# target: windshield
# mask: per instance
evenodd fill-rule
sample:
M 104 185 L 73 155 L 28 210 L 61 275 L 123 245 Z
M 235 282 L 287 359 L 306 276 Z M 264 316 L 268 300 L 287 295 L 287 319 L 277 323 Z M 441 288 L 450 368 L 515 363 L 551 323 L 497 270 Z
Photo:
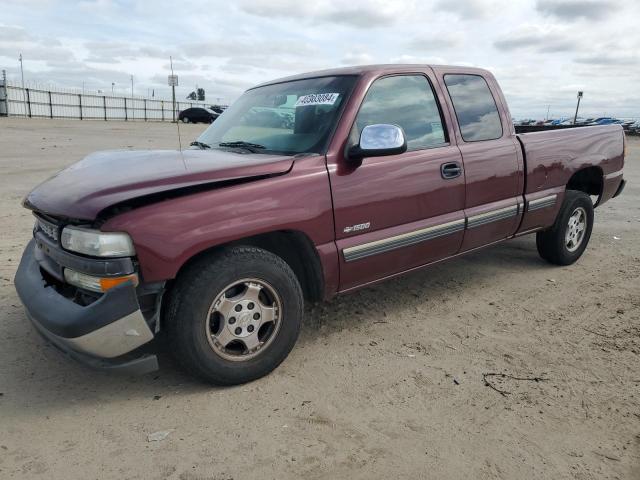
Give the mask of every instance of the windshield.
M 293 155 L 303 153 L 324 153 L 340 112 L 355 82 L 356 76 L 335 76 L 300 80 L 264 86 L 247 91 L 216 120 L 193 144 L 202 147 L 204 143 L 209 148 L 237 148 L 259 153 L 280 153 Z

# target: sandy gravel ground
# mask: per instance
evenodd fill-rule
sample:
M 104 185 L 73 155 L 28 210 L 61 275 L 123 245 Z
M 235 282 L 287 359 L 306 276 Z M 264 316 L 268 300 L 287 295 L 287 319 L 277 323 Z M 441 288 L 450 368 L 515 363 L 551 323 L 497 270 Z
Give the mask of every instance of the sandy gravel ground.
M 299 344 L 280 368 L 268 377 L 238 388 L 212 388 L 196 382 L 176 368 L 165 353 L 161 372 L 136 379 L 92 372 L 65 359 L 38 336 L 27 322 L 11 281 L 34 220 L 19 201 L 36 183 L 94 150 L 119 147 L 133 148 L 172 147 L 176 144 L 175 125 L 159 124 L 0 119 L 0 478 L 51 479 L 342 479 L 430 478 L 435 479 L 639 479 L 640 470 L 640 140 L 630 139 L 625 176 L 629 183 L 623 196 L 598 209 L 591 244 L 580 262 L 568 268 L 555 268 L 538 259 L 533 237 L 519 239 L 323 304 L 310 307 Z M 544 378 L 539 382 L 492 376 L 489 380 L 504 396 L 484 384 L 483 373 Z M 183 136 L 191 141 L 204 126 L 182 126 Z M 170 431 L 164 440 L 148 442 L 149 433 Z

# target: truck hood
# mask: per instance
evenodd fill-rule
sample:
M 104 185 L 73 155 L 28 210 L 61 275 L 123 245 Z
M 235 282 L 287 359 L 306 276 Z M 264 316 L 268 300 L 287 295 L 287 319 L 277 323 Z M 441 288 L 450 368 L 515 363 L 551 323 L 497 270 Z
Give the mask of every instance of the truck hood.
M 293 158 L 289 156 L 238 153 L 220 150 L 191 150 L 180 151 L 170 150 L 125 151 L 121 150 L 96 152 L 63 170 L 36 187 L 23 201 L 26 207 L 51 215 L 84 220 L 94 220 L 102 210 L 108 207 L 137 198 L 191 187 L 284 174 L 292 168 Z

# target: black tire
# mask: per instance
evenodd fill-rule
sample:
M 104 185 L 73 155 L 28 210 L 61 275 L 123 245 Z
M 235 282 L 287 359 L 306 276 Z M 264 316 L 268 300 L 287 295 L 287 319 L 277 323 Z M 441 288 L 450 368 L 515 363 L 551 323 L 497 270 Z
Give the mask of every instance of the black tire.
M 171 293 L 165 318 L 170 348 L 175 359 L 190 373 L 215 385 L 233 385 L 245 383 L 266 375 L 276 368 L 288 355 L 298 338 L 303 316 L 303 294 L 299 283 L 294 273 L 287 263 L 279 257 L 262 249 L 253 247 L 233 247 L 213 255 L 205 257 L 189 266 L 180 275 Z M 277 293 L 281 302 L 280 324 L 267 348 L 252 357 L 242 361 L 229 360 L 218 354 L 210 344 L 207 331 L 207 319 L 210 307 L 229 284 L 244 278 L 255 278 L 268 283 Z
M 185 117 L 182 118 L 182 122 L 185 123 L 190 123 L 190 119 L 189 118 L 185 116 Z
M 563 266 L 572 264 L 580 258 L 587 246 L 591 235 L 594 217 L 594 212 L 592 200 L 588 195 L 581 191 L 567 190 L 563 203 L 553 226 L 549 229 L 537 233 L 536 240 L 537 249 L 541 257 L 550 263 Z M 586 214 L 586 225 L 580 242 L 574 250 L 566 243 L 566 236 L 569 229 L 569 220 L 576 212 L 581 213 L 580 209 Z

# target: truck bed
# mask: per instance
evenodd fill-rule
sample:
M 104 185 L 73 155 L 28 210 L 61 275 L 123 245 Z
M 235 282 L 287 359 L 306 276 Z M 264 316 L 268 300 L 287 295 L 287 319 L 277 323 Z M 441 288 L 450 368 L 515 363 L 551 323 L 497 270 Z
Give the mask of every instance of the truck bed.
M 516 134 L 525 133 L 529 133 L 541 131 L 556 130 L 569 129 L 586 127 L 588 125 L 515 125 Z
M 525 195 L 567 185 L 573 173 L 587 167 L 600 169 L 603 182 L 600 204 L 609 199 L 616 192 L 611 182 L 618 182 L 622 180 L 624 132 L 620 125 L 565 127 L 548 129 L 527 133 L 518 133 L 517 137 L 522 147 L 524 155 L 526 175 Z

